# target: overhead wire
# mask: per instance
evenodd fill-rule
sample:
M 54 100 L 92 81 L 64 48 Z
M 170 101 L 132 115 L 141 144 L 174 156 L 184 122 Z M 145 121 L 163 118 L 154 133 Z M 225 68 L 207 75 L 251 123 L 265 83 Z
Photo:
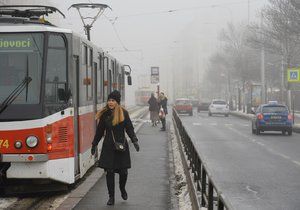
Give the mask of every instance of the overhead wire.
M 129 51 L 127 47 L 126 47 L 119 34 L 115 26 L 115 22 L 113 22 L 105 15 L 103 15 L 109 22 L 111 25 L 119 41 L 121 45 L 125 51 Z
M 116 19 L 123 18 L 127 18 L 139 16 L 144 16 L 162 14 L 179 12 L 189 10 L 191 10 L 206 9 L 214 7 L 219 7 L 232 5 L 243 4 L 248 3 L 248 0 L 244 0 L 246 1 L 231 2 L 220 4 L 214 4 L 206 6 L 191 7 L 183 8 L 173 9 L 158 11 L 149 12 L 132 14 L 124 15 L 123 16 L 109 17 L 107 18 L 118 20 Z M 253 0 L 250 2 L 258 1 L 262 1 L 260 0 Z

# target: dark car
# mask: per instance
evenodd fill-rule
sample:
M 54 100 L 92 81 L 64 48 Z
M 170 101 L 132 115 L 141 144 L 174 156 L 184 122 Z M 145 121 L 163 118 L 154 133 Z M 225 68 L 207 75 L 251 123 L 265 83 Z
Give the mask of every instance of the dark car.
M 197 107 L 197 110 L 198 112 L 203 111 L 208 111 L 210 103 L 211 102 L 200 102 Z
M 260 105 L 256 110 L 255 115 L 252 120 L 252 133 L 259 135 L 261 131 L 262 132 L 267 131 L 281 131 L 283 135 L 284 135 L 287 131 L 288 135 L 292 135 L 292 126 L 293 120 L 292 116 L 289 112 L 288 107 L 285 105 L 278 104 L 273 102 L 274 103 L 264 104 Z

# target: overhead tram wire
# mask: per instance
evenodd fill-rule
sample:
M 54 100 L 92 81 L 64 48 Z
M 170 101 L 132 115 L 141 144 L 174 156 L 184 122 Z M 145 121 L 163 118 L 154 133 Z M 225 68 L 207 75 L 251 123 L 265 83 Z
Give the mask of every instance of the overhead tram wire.
M 120 36 L 114 24 L 116 23 L 114 22 L 112 22 L 108 17 L 104 15 L 104 16 L 110 23 L 119 41 L 125 51 L 129 51 L 127 47 L 125 45 L 120 37 Z
M 110 19 L 108 20 L 113 20 L 115 21 L 120 18 L 127 18 L 139 16 L 144 16 L 155 15 L 171 13 L 186 11 L 190 10 L 207 9 L 211 8 L 214 6 L 221 6 L 219 7 L 226 6 L 242 4 L 248 4 L 248 0 L 243 0 L 245 1 L 227 2 L 229 3 L 219 4 L 214 4 L 207 6 L 191 7 L 175 9 L 166 10 L 150 12 L 142 13 L 131 14 L 127 15 L 111 17 L 107 17 Z M 251 2 L 260 1 L 262 0 L 251 0 Z

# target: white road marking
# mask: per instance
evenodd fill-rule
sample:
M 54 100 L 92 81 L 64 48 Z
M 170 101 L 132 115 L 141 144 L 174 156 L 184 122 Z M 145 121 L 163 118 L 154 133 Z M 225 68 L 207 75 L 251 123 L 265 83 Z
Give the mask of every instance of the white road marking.
M 209 123 L 209 125 L 213 126 L 217 126 L 217 123 Z
M 194 126 L 201 126 L 203 124 L 201 123 L 193 123 Z
M 249 127 L 251 125 L 247 124 L 243 124 L 244 127 Z
M 225 124 L 225 126 L 233 126 L 233 124 Z
M 290 157 L 283 154 L 279 154 L 280 156 L 286 159 L 290 160 L 291 158 Z
M 266 145 L 260 142 L 258 142 L 256 143 L 262 146 L 264 146 Z
M 299 166 L 300 166 L 300 162 L 296 161 L 292 161 Z
M 300 166 L 300 162 L 293 160 L 292 161 L 290 157 L 285 155 L 270 148 L 268 148 L 261 142 L 259 142 L 259 140 L 254 139 L 233 128 L 234 127 L 229 127 L 229 129 L 230 129 L 234 132 L 240 135 L 241 136 L 242 136 L 246 139 L 255 143 L 261 146 L 267 150 L 271 153 L 275 155 L 280 156 L 292 162 L 298 166 Z
M 250 186 L 247 186 L 246 189 L 251 192 L 253 193 L 257 200 L 258 199 L 260 198 L 257 196 L 258 192 L 250 188 Z

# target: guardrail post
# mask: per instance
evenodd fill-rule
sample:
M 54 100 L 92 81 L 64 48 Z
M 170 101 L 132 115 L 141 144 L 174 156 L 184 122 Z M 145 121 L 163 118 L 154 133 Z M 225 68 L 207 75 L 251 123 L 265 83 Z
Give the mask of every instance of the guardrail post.
M 197 157 L 197 161 L 196 174 L 197 174 L 196 176 L 196 180 L 195 180 L 197 184 L 197 191 L 200 191 L 201 190 L 200 186 L 201 174 L 201 161 L 199 157 Z
M 213 210 L 214 199 L 213 194 L 213 185 L 211 181 L 209 179 L 208 188 L 208 210 Z
M 218 210 L 224 210 L 224 204 L 220 198 L 218 200 Z
M 201 181 L 201 203 L 202 207 L 205 207 L 206 205 L 205 197 L 206 195 L 206 173 L 204 168 L 202 164 L 202 168 Z

